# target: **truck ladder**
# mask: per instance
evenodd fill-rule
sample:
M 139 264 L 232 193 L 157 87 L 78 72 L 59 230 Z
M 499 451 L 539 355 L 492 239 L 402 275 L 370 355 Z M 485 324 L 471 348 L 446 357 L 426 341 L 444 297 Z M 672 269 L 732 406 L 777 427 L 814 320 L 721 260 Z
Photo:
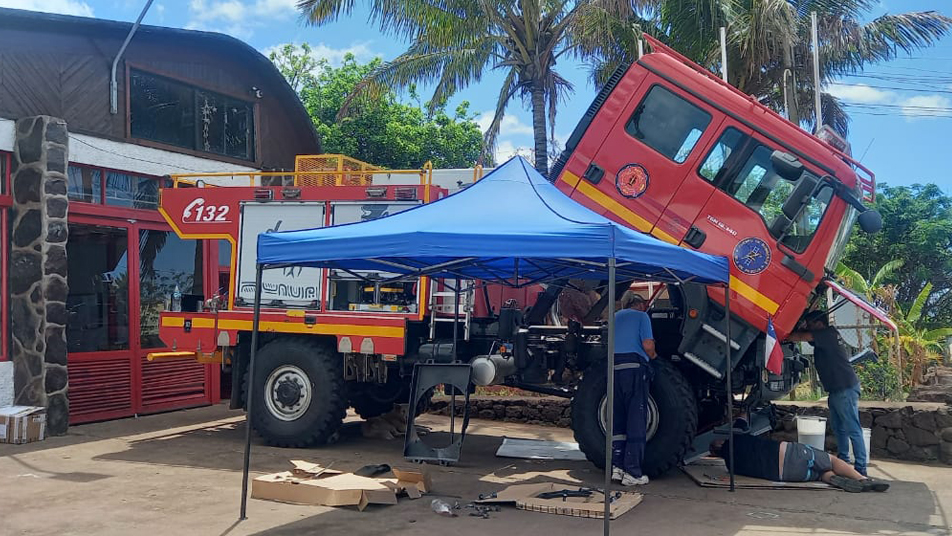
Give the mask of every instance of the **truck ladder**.
M 437 322 L 454 322 L 454 327 L 457 322 L 462 321 L 464 329 L 464 340 L 469 341 L 475 291 L 475 283 L 471 280 L 455 280 L 460 285 L 458 309 L 455 301 L 457 296 L 456 289 L 450 280 L 443 280 L 442 290 L 437 290 L 438 285 L 432 285 L 429 299 L 430 319 L 430 330 L 429 335 L 430 339 L 435 338 Z

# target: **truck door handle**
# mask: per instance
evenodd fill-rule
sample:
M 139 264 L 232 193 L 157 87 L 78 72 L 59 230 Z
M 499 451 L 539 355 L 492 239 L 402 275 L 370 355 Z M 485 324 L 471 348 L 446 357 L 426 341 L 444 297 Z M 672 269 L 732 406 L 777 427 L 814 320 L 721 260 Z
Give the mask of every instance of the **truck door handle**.
M 597 165 L 591 162 L 583 175 L 583 179 L 584 178 L 593 184 L 598 184 L 602 179 L 604 175 L 604 170 Z
M 795 258 L 788 254 L 785 254 L 781 261 L 781 265 L 785 266 L 799 276 L 803 281 L 812 282 L 816 276 L 805 266 L 797 261 Z
M 692 226 L 684 237 L 683 241 L 692 247 L 696 249 L 700 247 L 704 243 L 706 239 L 706 233 L 702 231 L 695 226 Z

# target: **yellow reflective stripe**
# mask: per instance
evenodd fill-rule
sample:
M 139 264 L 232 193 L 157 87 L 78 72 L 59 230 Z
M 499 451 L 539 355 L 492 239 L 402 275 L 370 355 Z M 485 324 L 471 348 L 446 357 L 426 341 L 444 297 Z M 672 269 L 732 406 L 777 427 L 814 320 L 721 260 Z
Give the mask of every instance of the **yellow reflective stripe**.
M 261 331 L 288 333 L 297 333 L 339 335 L 351 335 L 373 337 L 396 338 L 403 338 L 405 331 L 404 327 L 392 326 L 371 326 L 340 324 L 320 324 L 308 325 L 301 323 L 263 321 L 259 323 Z M 223 319 L 218 322 L 218 328 L 223 330 L 238 331 L 250 331 L 254 323 L 250 320 L 239 320 Z M 198 329 L 215 328 L 215 319 L 206 318 L 193 318 L 192 327 Z M 162 326 L 167 327 L 184 327 L 184 317 L 163 317 Z
M 570 172 L 566 171 L 562 176 L 563 181 L 580 193 L 616 215 L 637 229 L 643 232 L 648 232 L 653 227 L 649 222 L 622 205 L 587 182 Z M 770 314 L 774 314 L 779 308 L 779 304 L 734 276 L 730 277 L 730 288 L 738 294 L 756 305 Z M 680 241 L 656 227 L 649 232 L 655 237 L 672 244 L 678 245 Z
M 650 231 L 652 227 L 651 223 L 646 220 L 599 190 L 594 186 L 585 181 L 581 181 L 579 177 L 567 171 L 562 176 L 562 180 L 579 192 L 618 216 L 636 229 L 646 233 Z
M 675 245 L 679 245 L 679 241 L 659 228 L 655 227 L 650 234 L 659 239 L 668 243 Z
M 730 279 L 730 288 L 740 295 L 771 314 L 774 314 L 779 308 L 779 304 L 731 274 Z

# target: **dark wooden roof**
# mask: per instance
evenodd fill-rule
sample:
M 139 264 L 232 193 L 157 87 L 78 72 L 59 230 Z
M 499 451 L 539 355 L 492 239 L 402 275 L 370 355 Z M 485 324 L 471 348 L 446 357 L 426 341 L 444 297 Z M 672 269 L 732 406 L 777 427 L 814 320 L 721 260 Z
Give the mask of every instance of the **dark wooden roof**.
M 251 74 L 269 88 L 270 94 L 280 105 L 281 111 L 269 110 L 281 115 L 285 124 L 290 126 L 298 147 L 306 147 L 313 151 L 320 151 L 320 141 L 313 124 L 298 96 L 271 61 L 257 50 L 240 40 L 224 34 L 147 25 L 140 25 L 123 59 L 138 64 L 162 63 L 167 64 L 179 56 L 186 62 L 188 50 L 204 56 L 213 55 L 222 59 L 222 65 L 240 65 L 242 70 Z M 91 42 L 100 56 L 96 63 L 96 71 L 105 68 L 107 78 L 110 65 L 101 65 L 106 57 L 110 63 L 133 23 L 4 8 L 0 8 L 0 33 L 6 33 L 9 41 L 27 33 L 49 34 Z M 124 88 L 123 63 L 117 76 L 120 86 L 120 103 L 124 102 Z M 52 45 L 48 43 L 38 43 L 36 48 L 69 47 L 67 41 L 60 45 Z M 68 55 L 72 50 L 63 50 Z

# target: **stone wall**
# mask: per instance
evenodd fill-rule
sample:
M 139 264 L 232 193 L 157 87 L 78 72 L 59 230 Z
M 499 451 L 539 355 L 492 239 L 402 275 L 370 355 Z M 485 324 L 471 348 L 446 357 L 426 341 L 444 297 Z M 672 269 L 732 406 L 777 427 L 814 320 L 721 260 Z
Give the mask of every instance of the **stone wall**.
M 952 455 L 952 431 L 944 435 L 943 429 L 952 429 L 952 412 L 949 407 L 932 404 L 911 404 L 886 407 L 860 407 L 860 416 L 862 427 L 871 429 L 870 456 L 916 461 L 941 461 L 952 464 L 952 456 L 943 456 L 943 451 Z M 828 408 L 824 405 L 815 404 L 805 405 L 783 404 L 777 405 L 778 425 L 773 435 L 775 439 L 795 441 L 797 437 L 795 417 L 801 415 L 828 417 Z M 828 419 L 827 424 L 827 450 L 836 451 L 836 444 Z M 949 442 L 943 439 L 943 435 L 950 437 Z
M 874 458 L 888 458 L 913 461 L 941 461 L 952 465 L 952 408 L 936 404 L 889 405 L 883 402 L 883 407 L 861 407 L 861 425 L 872 430 L 870 455 Z M 470 417 L 490 420 L 565 427 L 571 427 L 570 400 L 558 398 L 526 398 L 470 397 Z M 796 441 L 797 437 L 795 419 L 796 415 L 803 415 L 827 417 L 828 411 L 824 404 L 799 404 L 777 403 L 777 427 L 773 434 L 774 439 Z M 430 413 L 448 415 L 448 397 L 436 397 L 431 403 Z M 827 450 L 836 451 L 836 444 L 832 432 L 828 429 L 826 441 Z M 461 415 L 462 407 L 458 406 L 457 412 Z
M 11 216 L 9 287 L 15 398 L 15 404 L 47 407 L 48 434 L 65 434 L 68 424 L 68 384 L 66 338 L 67 311 L 66 302 L 68 292 L 66 251 L 68 206 L 66 177 L 68 157 L 68 134 L 65 121 L 46 116 L 19 119 L 16 124 L 16 141 L 13 158 L 12 181 L 13 206 Z

